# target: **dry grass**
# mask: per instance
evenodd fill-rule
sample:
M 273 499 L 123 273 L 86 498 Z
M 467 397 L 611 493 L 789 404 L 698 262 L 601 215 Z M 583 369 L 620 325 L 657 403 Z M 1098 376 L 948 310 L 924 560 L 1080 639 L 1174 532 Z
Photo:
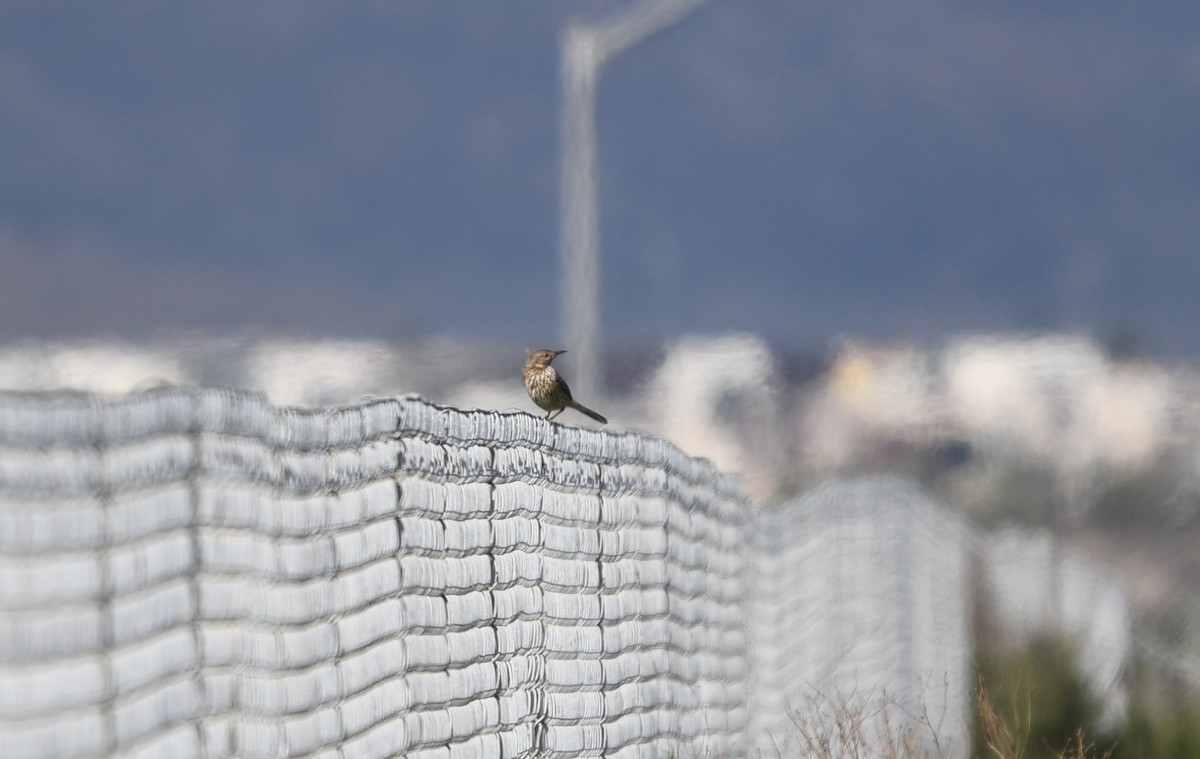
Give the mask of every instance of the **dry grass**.
M 817 692 L 799 706 L 788 710 L 794 733 L 773 741 L 776 759 L 803 757 L 813 759 L 952 759 L 966 755 L 970 747 L 946 745 L 941 738 L 941 724 L 922 709 L 914 712 L 887 694 L 872 698 L 854 698 L 838 702 Z M 1028 754 L 1033 705 L 1029 700 L 1012 704 L 1008 710 L 998 709 L 989 691 L 981 685 L 974 696 L 977 720 L 976 756 L 992 759 L 1024 759 Z M 1099 752 L 1080 729 L 1068 745 L 1047 754 L 1039 750 L 1037 755 L 1063 759 L 1108 759 L 1110 752 Z
M 1010 719 L 1005 719 L 996 707 L 988 690 L 981 682 L 976 692 L 975 704 L 977 720 L 978 744 L 985 757 L 992 759 L 1023 759 L 1028 749 L 1032 719 L 1032 702 L 1027 698 L 1021 703 L 1013 703 L 1009 709 Z M 1108 759 L 1112 751 L 1099 752 L 1095 745 L 1086 740 L 1083 730 L 1078 728 L 1067 746 L 1052 753 L 1053 759 Z
M 900 700 L 886 693 L 837 700 L 815 690 L 800 706 L 788 708 L 792 731 L 786 736 L 771 736 L 776 757 L 810 757 L 814 759 L 946 759 L 957 756 L 959 752 L 942 744 L 941 720 L 935 720 L 924 707 L 915 711 L 906 707 Z
M 978 740 L 988 756 L 994 759 L 1020 759 L 1024 754 L 1029 738 L 1029 726 L 1031 722 L 1031 704 L 1027 700 L 1021 709 L 1019 704 L 1013 704 L 1012 714 L 1017 715 L 1017 719 L 1005 719 L 995 707 L 990 693 L 981 683 L 976 692 L 976 715 L 978 722 Z

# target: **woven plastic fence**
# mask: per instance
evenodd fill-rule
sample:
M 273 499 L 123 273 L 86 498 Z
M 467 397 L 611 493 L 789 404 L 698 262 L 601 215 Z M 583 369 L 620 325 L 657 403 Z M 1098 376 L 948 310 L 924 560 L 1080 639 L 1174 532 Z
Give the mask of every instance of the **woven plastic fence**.
M 0 752 L 5 758 L 98 756 L 299 757 L 739 756 L 747 752 L 746 499 L 734 482 L 658 439 L 554 426 L 528 415 L 454 411 L 413 399 L 380 401 L 336 411 L 276 409 L 258 397 L 216 390 L 160 390 L 112 400 L 70 395 L 0 395 Z

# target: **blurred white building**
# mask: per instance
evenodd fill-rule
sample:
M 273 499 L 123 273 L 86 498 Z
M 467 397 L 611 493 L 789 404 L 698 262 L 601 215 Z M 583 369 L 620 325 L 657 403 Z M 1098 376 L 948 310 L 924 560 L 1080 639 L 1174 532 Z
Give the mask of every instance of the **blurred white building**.
M 397 385 L 398 363 L 396 351 L 386 344 L 378 341 L 322 340 L 316 341 L 283 340 L 269 340 L 253 346 L 245 358 L 244 387 L 263 392 L 274 404 L 298 406 L 323 406 L 344 404 L 367 395 L 381 394 Z
M 770 498 L 783 487 L 846 470 L 899 469 L 940 446 L 959 443 L 984 459 L 1032 462 L 1067 483 L 1068 501 L 1086 505 L 1091 484 L 1106 473 L 1139 473 L 1159 460 L 1168 446 L 1200 448 L 1200 386 L 1154 364 L 1114 362 L 1091 340 L 1072 336 L 962 338 L 935 352 L 904 343 L 847 342 L 837 349 L 824 376 L 801 387 L 787 387 L 770 347 L 757 336 L 737 334 L 714 337 L 687 337 L 668 346 L 664 359 L 640 388 L 622 397 L 594 399 L 615 426 L 647 430 L 667 437 L 691 453 L 710 458 L 723 470 L 741 474 L 755 497 Z M 431 340 L 399 344 L 365 340 L 194 337 L 146 344 L 119 342 L 31 343 L 0 347 L 0 390 L 73 388 L 115 394 L 151 384 L 217 384 L 258 391 L 276 404 L 318 406 L 353 403 L 367 396 L 418 393 L 437 403 L 534 412 L 519 380 L 524 351 L 487 352 L 467 343 Z
M 1106 471 L 1126 473 L 1141 471 L 1161 455 L 1171 436 L 1174 384 L 1168 371 L 1149 363 L 1113 362 L 1092 340 L 1070 336 L 1020 338 L 967 337 L 953 342 L 943 350 L 928 352 L 911 345 L 872 345 L 859 342 L 846 343 L 834 356 L 829 373 L 815 391 L 802 427 L 804 449 L 818 469 L 833 471 L 867 458 L 870 448 L 886 441 L 917 448 L 937 446 L 947 441 L 964 441 L 984 457 L 1036 463 L 1067 479 L 1085 479 Z
M 930 355 L 909 343 L 877 344 L 851 340 L 840 346 L 833 358 L 827 375 L 813 393 L 802 421 L 801 448 L 807 463 L 816 473 L 839 471 L 862 462 L 876 445 L 890 441 L 902 441 L 912 445 L 927 445 L 944 434 L 944 420 L 940 399 L 936 393 L 937 380 Z
M 709 458 L 720 470 L 740 475 L 748 491 L 757 498 L 764 498 L 773 491 L 774 464 L 780 452 L 777 395 L 775 391 L 778 381 L 771 352 L 764 341 L 754 336 L 741 334 L 710 338 L 688 337 L 670 346 L 662 364 L 649 382 L 644 401 L 646 427 L 674 442 L 690 454 Z
M 107 394 L 125 393 L 152 384 L 181 384 L 190 381 L 190 372 L 176 350 L 123 342 L 82 341 L 70 343 L 24 343 L 0 348 L 0 390 L 82 390 Z

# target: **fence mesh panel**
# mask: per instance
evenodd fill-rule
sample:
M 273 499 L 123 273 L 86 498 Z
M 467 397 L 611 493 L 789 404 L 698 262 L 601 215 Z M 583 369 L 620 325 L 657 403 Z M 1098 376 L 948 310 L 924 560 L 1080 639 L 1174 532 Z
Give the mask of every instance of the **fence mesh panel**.
M 230 392 L 170 390 L 107 401 L 84 395 L 11 395 L 0 398 L 0 743 L 5 757 L 143 756 L 358 757 L 645 756 L 743 752 L 747 666 L 743 574 L 745 497 L 733 482 L 657 439 L 553 426 L 526 415 L 453 411 L 408 398 L 322 412 L 278 409 L 253 396 Z
M 864 712 L 858 755 L 873 755 L 899 737 L 938 757 L 967 755 L 974 559 L 978 559 L 997 610 L 1019 626 L 1030 614 L 1010 609 L 1001 579 L 1040 565 L 1014 550 L 983 548 L 966 524 L 910 484 L 889 478 L 830 483 L 774 509 L 753 507 L 736 482 L 658 438 L 553 425 L 527 414 L 445 409 L 414 398 L 375 401 L 344 409 L 278 409 L 255 395 L 219 390 L 163 389 L 117 398 L 72 394 L 0 394 L 0 753 L 5 757 L 177 757 L 718 757 L 807 755 L 804 741 L 835 735 L 839 708 Z M 1117 669 L 1129 621 L 1116 601 L 1093 637 Z

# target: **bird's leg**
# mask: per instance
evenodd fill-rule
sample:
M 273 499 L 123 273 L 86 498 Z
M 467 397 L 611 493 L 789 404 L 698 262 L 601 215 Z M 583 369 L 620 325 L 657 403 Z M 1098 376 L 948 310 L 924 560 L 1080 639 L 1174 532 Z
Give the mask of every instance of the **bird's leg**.
M 566 409 L 560 409 L 553 413 L 548 413 L 547 419 L 552 420 L 562 413 Z

